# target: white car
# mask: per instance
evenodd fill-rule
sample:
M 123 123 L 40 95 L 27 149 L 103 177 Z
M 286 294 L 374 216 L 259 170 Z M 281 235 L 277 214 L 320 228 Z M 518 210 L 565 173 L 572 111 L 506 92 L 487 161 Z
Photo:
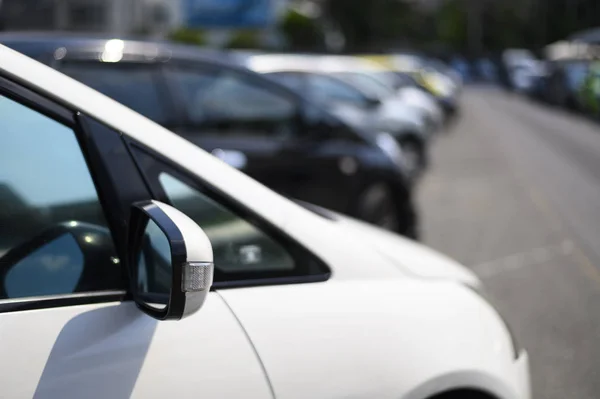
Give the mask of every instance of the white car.
M 0 396 L 7 398 L 290 398 L 400 398 L 404 399 L 467 398 L 529 399 L 528 354 L 516 343 L 503 319 L 480 294 L 479 280 L 461 266 L 428 249 L 396 235 L 311 206 L 304 207 L 282 197 L 189 142 L 101 94 L 33 60 L 0 45 L 0 273 Z

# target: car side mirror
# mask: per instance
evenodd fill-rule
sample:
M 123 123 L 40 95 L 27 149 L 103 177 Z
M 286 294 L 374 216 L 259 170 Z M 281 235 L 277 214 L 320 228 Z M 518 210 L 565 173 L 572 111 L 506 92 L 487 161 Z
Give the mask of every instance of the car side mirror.
M 127 264 L 130 278 L 131 292 L 138 307 L 147 314 L 159 320 L 173 319 L 178 320 L 191 315 L 202 307 L 212 284 L 214 271 L 212 246 L 206 234 L 192 219 L 173 207 L 155 200 L 133 204 L 131 214 L 129 230 L 129 258 Z

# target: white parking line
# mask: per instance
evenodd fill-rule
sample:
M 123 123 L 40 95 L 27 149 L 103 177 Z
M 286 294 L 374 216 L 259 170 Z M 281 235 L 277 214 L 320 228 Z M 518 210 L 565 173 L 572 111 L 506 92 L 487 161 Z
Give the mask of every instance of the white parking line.
M 547 262 L 555 258 L 572 254 L 575 248 L 574 243 L 569 240 L 565 240 L 557 245 L 537 248 L 524 252 L 514 254 L 498 259 L 480 264 L 472 267 L 472 269 L 479 277 L 491 277 L 500 274 L 521 269 L 527 267 L 539 265 Z

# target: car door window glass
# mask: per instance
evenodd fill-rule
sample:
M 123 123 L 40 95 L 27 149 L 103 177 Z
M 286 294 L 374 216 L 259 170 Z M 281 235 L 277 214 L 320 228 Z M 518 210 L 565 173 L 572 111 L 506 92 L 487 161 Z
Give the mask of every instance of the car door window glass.
M 303 76 L 297 73 L 285 72 L 275 72 L 266 74 L 270 78 L 275 81 L 287 87 L 300 93 L 304 93 L 305 91 L 304 80 Z
M 159 181 L 171 204 L 192 218 L 198 225 L 202 227 L 209 238 L 213 247 L 215 268 L 219 271 L 229 273 L 258 271 L 263 272 L 281 271 L 292 270 L 295 266 L 294 261 L 286 249 L 252 224 L 238 216 L 210 198 L 167 173 L 163 172 L 159 175 Z
M 321 103 L 338 102 L 352 103 L 358 106 L 362 106 L 366 105 L 366 99 L 362 93 L 345 83 L 327 76 L 313 75 L 309 79 L 309 88 L 312 98 Z
M 293 124 L 296 111 L 295 103 L 283 95 L 265 88 L 236 72 L 169 70 L 167 74 L 167 78 L 183 97 L 183 102 L 186 108 L 189 121 L 194 127 L 205 128 L 214 128 L 219 135 L 236 136 L 264 136 L 272 138 L 286 138 L 293 133 Z
M 61 72 L 87 85 L 160 124 L 166 124 L 165 105 L 159 94 L 154 68 L 136 64 L 123 64 L 92 62 L 65 62 L 60 67 Z
M 386 98 L 394 94 L 394 92 L 391 86 L 387 86 L 376 78 L 367 74 L 351 72 L 344 72 L 340 73 L 336 73 L 337 76 L 353 85 L 366 94 L 374 98 Z
M 69 128 L 43 115 L 5 97 L 0 96 L 0 220 L 0 299 L 114 289 L 120 288 L 120 271 L 110 232 L 107 228 L 95 187 L 74 132 Z

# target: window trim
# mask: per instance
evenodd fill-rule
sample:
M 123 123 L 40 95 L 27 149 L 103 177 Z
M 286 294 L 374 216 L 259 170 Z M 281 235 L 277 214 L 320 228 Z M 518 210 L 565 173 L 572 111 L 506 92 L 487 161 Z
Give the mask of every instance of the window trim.
M 331 268 L 320 258 L 284 231 L 272 224 L 237 200 L 205 181 L 200 177 L 189 171 L 153 150 L 128 137 L 124 139 L 130 149 L 131 154 L 150 190 L 154 199 L 170 204 L 168 197 L 164 192 L 158 180 L 148 175 L 140 161 L 140 153 L 151 158 L 157 164 L 163 166 L 162 171 L 167 172 L 177 179 L 197 190 L 233 213 L 256 227 L 270 238 L 282 246 L 297 264 L 306 264 L 308 269 L 309 262 L 313 263 L 315 269 L 319 269 L 319 273 L 296 275 L 260 277 L 218 282 L 214 282 L 211 290 L 221 289 L 290 284 L 311 283 L 327 281 L 331 276 Z M 302 259 L 298 259 L 301 255 Z
M 95 144 L 90 138 L 89 131 L 79 120 L 80 113 L 28 88 L 20 82 L 0 73 L 0 94 L 57 122 L 72 130 L 83 156 L 95 189 L 101 209 L 111 235 L 115 249 L 120 257 L 119 249 L 123 244 L 116 241 L 115 228 L 118 224 L 117 216 L 108 211 L 105 195 L 107 191 L 115 192 L 116 188 L 111 183 L 103 178 L 104 171 L 102 166 L 94 156 L 90 156 L 90 151 L 99 151 Z M 124 284 L 125 289 L 103 290 L 62 294 L 58 295 L 0 299 L 0 313 L 80 305 L 128 300 L 128 283 L 125 279 Z M 125 269 L 124 263 L 121 267 Z
M 81 65 L 82 69 L 90 65 L 95 68 L 114 68 L 126 70 L 127 68 L 131 68 L 135 70 L 142 69 L 148 72 L 151 78 L 151 84 L 154 88 L 156 92 L 156 98 L 160 107 L 163 118 L 161 122 L 147 116 L 150 119 L 163 126 L 169 127 L 178 125 L 182 119 L 183 113 L 174 101 L 171 91 L 165 80 L 161 63 L 152 63 L 135 60 L 123 60 L 117 63 L 111 63 L 108 67 L 96 59 L 80 58 L 75 57 L 67 58 L 53 63 L 52 68 L 68 76 L 71 76 L 64 71 L 68 66 Z M 135 112 L 139 112 L 132 108 Z M 82 83 L 87 85 L 87 83 L 83 82 Z M 128 105 L 124 105 L 130 108 Z
M 8 79 L 0 74 L 0 94 L 5 96 L 38 112 L 74 130 L 75 131 L 76 127 L 75 112 L 47 98 L 28 89 L 17 82 Z

